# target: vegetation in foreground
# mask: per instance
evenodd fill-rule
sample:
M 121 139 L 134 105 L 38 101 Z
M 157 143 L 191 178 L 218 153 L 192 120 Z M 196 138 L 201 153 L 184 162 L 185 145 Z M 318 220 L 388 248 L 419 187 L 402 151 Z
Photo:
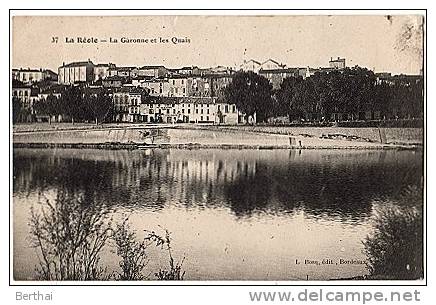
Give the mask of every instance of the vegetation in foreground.
M 376 279 L 382 277 L 386 279 L 410 280 L 423 278 L 423 220 L 422 216 L 423 210 L 423 206 L 422 189 L 417 187 L 409 187 L 400 197 L 397 205 L 384 205 L 378 212 L 375 221 L 375 228 L 374 233 L 363 241 L 364 245 L 364 251 L 368 258 L 368 262 L 367 266 L 370 273 L 370 278 Z
M 151 246 L 156 246 L 166 253 L 169 263 L 168 269 L 160 269 L 152 272 L 157 280 L 183 280 L 185 273 L 182 269 L 184 258 L 179 262 L 175 261 L 171 251 L 171 235 L 166 229 L 163 237 L 154 232 L 146 231 L 146 235 L 141 241 L 136 232 L 130 229 L 127 218 L 122 223 L 115 224 L 109 215 L 109 209 L 101 204 L 95 204 L 65 193 L 59 193 L 53 203 L 48 200 L 36 208 L 32 206 L 30 221 L 31 246 L 37 250 L 39 262 L 36 268 L 36 277 L 40 280 L 61 281 L 68 280 L 72 281 L 101 280 L 140 280 L 153 279 L 144 273 L 149 260 L 148 252 Z M 119 258 L 119 270 L 109 273 L 107 268 L 101 264 L 101 253 L 105 247 L 112 247 Z

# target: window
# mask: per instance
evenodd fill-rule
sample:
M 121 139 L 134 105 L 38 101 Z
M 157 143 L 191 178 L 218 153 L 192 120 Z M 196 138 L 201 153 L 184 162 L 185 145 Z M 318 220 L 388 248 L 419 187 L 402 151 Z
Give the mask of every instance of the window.
M 209 121 L 209 116 L 207 116 L 206 119 L 206 121 Z
M 189 115 L 191 113 L 191 109 L 188 109 L 187 112 Z
M 175 80 L 174 79 L 172 83 L 173 83 L 174 86 L 175 84 Z
M 154 113 L 153 109 L 150 109 L 149 112 L 149 114 L 153 114 Z
M 198 114 L 198 109 L 196 109 L 196 113 Z
M 228 113 L 229 111 L 228 105 L 225 105 L 225 113 Z
M 201 114 L 203 114 L 203 109 L 201 109 Z
M 203 116 L 201 116 L 200 121 L 203 121 Z
M 182 108 L 182 114 L 186 113 L 185 112 L 185 109 Z
M 234 105 L 232 106 L 233 110 L 233 113 L 236 113 L 236 105 Z
M 207 114 L 209 114 L 209 109 L 207 109 Z

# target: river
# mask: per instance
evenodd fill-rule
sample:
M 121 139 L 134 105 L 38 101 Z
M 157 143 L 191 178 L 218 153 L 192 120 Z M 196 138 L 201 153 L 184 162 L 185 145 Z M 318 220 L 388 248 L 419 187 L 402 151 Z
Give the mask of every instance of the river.
M 13 273 L 16 280 L 35 279 L 35 266 L 39 263 L 36 250 L 30 247 L 29 228 L 30 208 L 53 198 L 61 191 L 77 194 L 94 203 L 106 203 L 115 219 L 128 217 L 130 225 L 139 235 L 146 230 L 170 230 L 174 255 L 178 259 L 185 257 L 183 265 L 186 280 L 321 280 L 357 277 L 367 274 L 366 261 L 363 240 L 373 232 L 377 210 L 384 205 L 396 205 L 400 194 L 410 186 L 421 187 L 423 173 L 422 151 L 370 150 L 239 150 L 201 149 L 195 150 L 159 149 L 141 150 L 39 149 L 18 148 L 13 153 Z M 118 268 L 118 260 L 113 251 L 106 249 L 102 255 L 102 262 L 110 269 Z M 166 258 L 154 252 L 146 269 L 151 274 L 156 267 L 165 264 Z

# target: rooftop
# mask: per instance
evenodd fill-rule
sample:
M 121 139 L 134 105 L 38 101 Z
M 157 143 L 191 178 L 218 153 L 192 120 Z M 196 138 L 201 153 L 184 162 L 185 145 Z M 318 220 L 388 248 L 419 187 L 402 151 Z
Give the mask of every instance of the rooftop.
M 89 61 L 73 62 L 68 64 L 64 64 L 60 67 L 75 67 L 86 66 L 90 65 L 94 66 L 95 65 L 91 62 L 93 61 L 87 60 Z
M 143 66 L 139 68 L 136 69 L 141 70 L 151 69 L 166 68 L 162 65 L 145 65 L 147 66 Z
M 259 72 L 260 74 L 265 73 L 295 73 L 299 71 L 301 69 L 299 68 L 283 68 L 281 69 L 260 69 Z
M 183 103 L 190 104 L 213 104 L 216 102 L 216 98 L 208 97 L 175 97 L 153 96 L 148 96 L 145 101 L 145 104 L 179 104 Z

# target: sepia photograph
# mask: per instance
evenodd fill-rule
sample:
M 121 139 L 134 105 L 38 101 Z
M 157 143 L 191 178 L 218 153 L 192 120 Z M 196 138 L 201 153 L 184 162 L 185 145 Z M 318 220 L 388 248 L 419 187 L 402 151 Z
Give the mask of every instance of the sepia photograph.
M 14 283 L 106 283 L 176 281 L 181 285 L 194 281 L 217 284 L 232 281 L 263 282 L 348 281 L 352 283 L 399 280 L 420 283 L 425 281 L 425 139 L 426 117 L 425 73 L 426 13 L 418 10 L 405 12 L 345 11 L 336 14 L 305 11 L 293 14 L 183 14 L 109 14 L 55 15 L 19 14 L 10 16 L 10 138 L 11 142 L 10 277 Z

